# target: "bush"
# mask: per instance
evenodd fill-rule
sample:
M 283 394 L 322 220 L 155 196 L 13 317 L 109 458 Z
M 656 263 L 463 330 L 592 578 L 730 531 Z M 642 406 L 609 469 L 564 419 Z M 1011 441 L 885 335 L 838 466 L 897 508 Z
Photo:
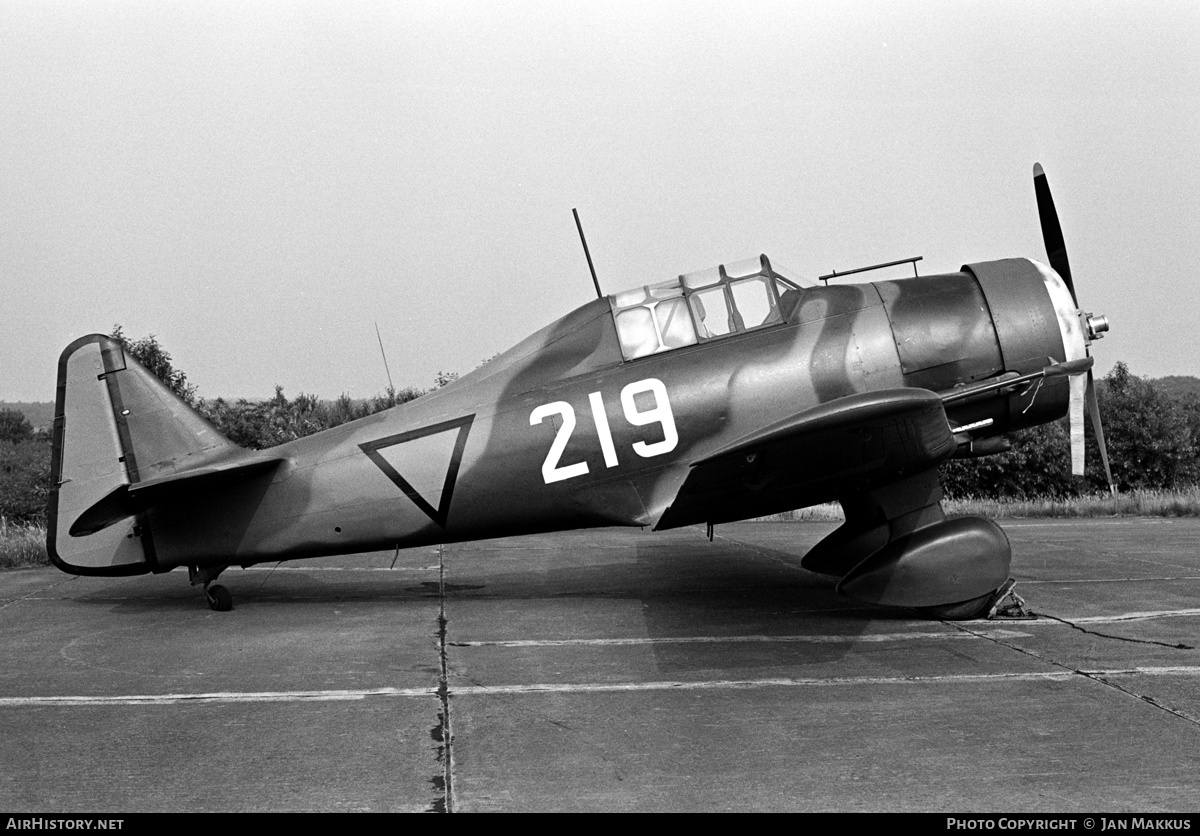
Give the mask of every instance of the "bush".
M 24 414 L 17 410 L 5 408 L 0 410 L 0 442 L 17 442 L 29 439 L 33 434 L 33 427 Z
M 196 386 L 188 383 L 186 373 L 174 368 L 171 356 L 158 342 L 154 334 L 135 340 L 131 340 L 124 336 L 122 327 L 118 324 L 114 328 L 110 336 L 121 344 L 126 351 L 188 404 L 194 404 Z
M 414 399 L 423 393 L 411 388 L 398 391 L 389 388 L 386 394 L 370 399 L 355 401 L 344 394 L 335 401 L 323 401 L 312 395 L 301 393 L 289 402 L 281 387 L 277 386 L 274 398 L 266 401 L 250 401 L 243 399 L 231 402 L 219 398 L 213 401 L 201 400 L 196 406 L 221 433 L 237 444 L 254 449 L 265 449 L 352 421 Z
M 1005 497 L 1013 499 L 1029 499 L 1037 497 L 1068 497 L 1077 495 L 1080 487 L 1070 473 L 1069 437 L 1065 422 L 1056 422 L 1010 433 L 1012 449 L 1006 453 L 975 459 L 953 460 L 943 465 L 941 470 L 943 487 L 948 497 L 959 499 L 971 497 Z
M 200 412 L 224 435 L 236 444 L 253 449 L 268 448 L 363 417 L 414 399 L 422 394 L 420 390 L 409 388 L 398 391 L 390 387 L 384 395 L 357 401 L 343 395 L 334 402 L 323 401 L 314 395 L 301 393 L 291 400 L 286 397 L 281 386 L 277 386 L 274 397 L 266 401 L 196 399 L 196 387 L 188 383 L 186 374 L 173 366 L 171 355 L 163 348 L 154 335 L 133 340 L 126 337 L 121 326 L 116 324 L 111 335 L 135 358 L 181 398 Z M 457 374 L 439 372 L 435 382 L 439 388 L 457 378 Z
M 1181 401 L 1171 397 L 1155 383 L 1131 374 L 1123 362 L 1118 364 L 1103 380 L 1098 393 L 1114 479 L 1121 489 L 1175 489 L 1195 482 L 1200 476 L 1197 460 L 1200 420 L 1196 413 L 1195 400 Z M 1104 485 L 1103 470 L 1096 455 L 1088 467 L 1088 480 L 1097 485 Z
M 45 522 L 51 486 L 50 466 L 51 462 L 51 444 L 43 437 L 34 436 L 25 440 L 16 442 L 0 442 L 0 516 L 12 522 L 41 524 Z
M 1200 400 L 1193 395 L 1177 398 L 1155 382 L 1131 374 L 1124 363 L 1118 362 L 1112 371 L 1097 383 L 1097 394 L 1114 480 L 1119 490 L 1180 490 L 1200 481 Z M 1012 451 L 976 460 L 955 460 L 942 465 L 943 487 L 950 498 L 988 497 L 1017 499 L 1073 497 L 1107 490 L 1107 484 L 1090 420 L 1086 420 L 1086 473 L 1083 479 L 1070 475 L 1069 429 L 1065 420 L 1011 433 Z

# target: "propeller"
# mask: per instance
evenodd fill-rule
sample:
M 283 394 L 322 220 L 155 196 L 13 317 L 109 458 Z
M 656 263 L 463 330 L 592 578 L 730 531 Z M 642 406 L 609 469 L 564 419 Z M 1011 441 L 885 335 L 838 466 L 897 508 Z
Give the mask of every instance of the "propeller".
M 1035 163 L 1033 171 L 1035 192 L 1044 243 L 1051 268 L 1061 276 L 1071 295 L 1083 330 L 1086 354 L 1090 357 L 1088 346 L 1110 328 L 1106 317 L 1083 312 L 1079 305 L 1061 227 L 1045 173 L 1040 163 Z M 1072 473 L 1078 477 L 1084 474 L 1084 442 L 1083 419 L 1085 408 L 1095 434 L 1110 492 L 1115 495 L 1116 489 L 1111 472 L 1106 444 L 1101 421 L 1092 368 L 1090 362 L 1085 372 L 1076 372 L 1070 376 L 1069 422 L 1072 463 Z

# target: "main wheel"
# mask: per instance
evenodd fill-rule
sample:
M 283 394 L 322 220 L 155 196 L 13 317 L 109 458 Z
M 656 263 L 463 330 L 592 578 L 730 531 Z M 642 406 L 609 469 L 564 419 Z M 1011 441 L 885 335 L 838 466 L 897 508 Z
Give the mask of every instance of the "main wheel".
M 211 609 L 220 612 L 230 611 L 233 606 L 231 593 L 223 585 L 214 585 L 206 589 L 206 596 Z

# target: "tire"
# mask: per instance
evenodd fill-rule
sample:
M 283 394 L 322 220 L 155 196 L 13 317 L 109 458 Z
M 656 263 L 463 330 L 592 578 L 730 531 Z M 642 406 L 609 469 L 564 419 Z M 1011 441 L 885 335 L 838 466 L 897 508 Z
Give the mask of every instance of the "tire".
M 225 612 L 230 611 L 233 607 L 232 597 L 228 589 L 220 585 L 215 585 L 206 590 L 207 599 L 211 609 L 218 612 Z

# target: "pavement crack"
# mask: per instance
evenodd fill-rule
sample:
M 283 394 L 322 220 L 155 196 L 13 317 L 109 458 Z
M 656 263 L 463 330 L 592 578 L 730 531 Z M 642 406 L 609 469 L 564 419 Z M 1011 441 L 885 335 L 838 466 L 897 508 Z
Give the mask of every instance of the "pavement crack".
M 1071 627 L 1081 632 L 1099 637 L 1128 642 L 1155 645 L 1171 649 L 1194 650 L 1196 646 L 1183 643 L 1168 643 L 1154 640 L 1125 637 L 1108 634 L 1085 628 L 1069 620 L 1044 613 L 1037 613 L 1038 616 L 1053 620 Z
M 1200 728 L 1200 719 L 1185 712 L 1171 707 L 1146 694 L 1142 694 L 1122 685 L 1099 672 L 1088 671 L 1018 646 L 995 635 L 969 629 L 960 622 L 942 622 L 962 632 L 986 639 L 1006 648 L 1038 660 L 1044 663 L 1113 689 L 1126 696 L 1134 698 L 1166 713 Z M 1042 617 L 1055 618 L 1040 613 Z
M 431 782 L 439 795 L 430 807 L 431 812 L 454 813 L 453 786 L 453 737 L 448 676 L 446 598 L 444 546 L 438 546 L 439 567 L 438 586 L 439 605 L 438 628 L 438 643 L 440 663 L 440 674 L 437 692 L 441 705 L 437 722 L 430 734 L 437 744 L 437 758 L 442 767 L 440 775 L 435 775 Z
M 78 576 L 70 576 L 52 582 L 44 586 L 27 593 L 25 595 L 7 600 L 0 604 L 0 609 L 8 608 L 8 606 L 34 598 L 44 592 L 57 586 L 75 581 Z

